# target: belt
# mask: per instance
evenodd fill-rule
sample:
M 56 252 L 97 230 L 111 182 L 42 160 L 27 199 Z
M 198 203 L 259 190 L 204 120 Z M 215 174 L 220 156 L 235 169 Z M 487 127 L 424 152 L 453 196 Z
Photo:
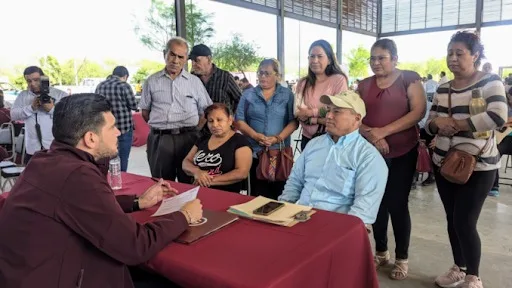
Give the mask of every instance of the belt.
M 151 130 L 153 134 L 164 135 L 168 134 L 173 135 L 177 135 L 189 132 L 194 132 L 198 131 L 196 126 L 191 126 L 193 127 L 186 127 L 171 129 L 163 129 L 161 130 L 152 128 Z

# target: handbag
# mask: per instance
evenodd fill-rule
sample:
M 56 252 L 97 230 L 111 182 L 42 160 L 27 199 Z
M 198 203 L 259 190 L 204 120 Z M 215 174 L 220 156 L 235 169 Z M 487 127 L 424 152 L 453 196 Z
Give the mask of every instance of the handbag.
M 285 146 L 283 141 L 280 141 L 279 145 L 279 149 L 271 150 L 267 147 L 263 150 L 258 153 L 259 162 L 256 171 L 256 175 L 257 179 L 262 180 L 266 180 L 270 182 L 282 181 L 286 181 L 290 175 L 293 164 L 293 151 L 291 147 L 283 147 Z
M 416 171 L 420 173 L 428 173 L 432 172 L 432 167 L 430 155 L 427 147 L 424 140 L 420 140 L 419 143 L 417 150 L 418 148 L 418 155 L 416 167 Z
M 467 152 L 457 149 L 456 147 L 463 144 L 471 145 L 479 149 L 479 147 L 471 143 L 461 143 L 452 147 L 453 137 L 450 137 L 450 148 L 447 153 L 441 164 L 440 173 L 447 181 L 461 185 L 467 183 L 475 168 L 477 161 L 490 143 L 490 139 L 495 138 L 493 133 L 484 146 L 482 147 L 477 155 L 473 155 Z M 451 97 L 452 91 L 450 82 L 448 101 L 448 109 L 449 117 L 452 117 L 451 104 Z

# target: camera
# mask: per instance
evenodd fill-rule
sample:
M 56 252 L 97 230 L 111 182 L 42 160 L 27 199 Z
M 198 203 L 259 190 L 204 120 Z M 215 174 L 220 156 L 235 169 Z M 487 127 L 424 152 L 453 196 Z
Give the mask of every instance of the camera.
M 45 76 L 41 76 L 40 99 L 41 104 L 44 104 L 51 103 L 52 97 L 49 95 L 50 91 L 50 82 L 49 77 Z

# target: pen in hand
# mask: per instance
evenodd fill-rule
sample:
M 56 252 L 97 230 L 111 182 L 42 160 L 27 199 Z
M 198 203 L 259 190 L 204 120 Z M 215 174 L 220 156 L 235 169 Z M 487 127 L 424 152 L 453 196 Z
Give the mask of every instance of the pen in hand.
M 150 179 L 157 183 L 160 182 L 160 178 L 155 177 L 151 177 Z M 170 194 L 169 192 L 169 196 L 174 196 L 178 195 L 178 192 L 174 193 L 175 192 L 171 192 Z M 164 180 L 162 181 L 166 181 L 168 180 Z M 161 185 L 164 186 L 166 185 Z

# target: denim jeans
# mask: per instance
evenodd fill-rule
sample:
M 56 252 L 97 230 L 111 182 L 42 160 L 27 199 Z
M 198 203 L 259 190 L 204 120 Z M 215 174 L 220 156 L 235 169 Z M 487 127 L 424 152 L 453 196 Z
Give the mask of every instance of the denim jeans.
M 121 162 L 121 171 L 127 172 L 129 155 L 131 150 L 133 134 L 133 128 L 129 128 L 131 129 L 125 133 L 118 136 L 118 154 L 120 158 Z

